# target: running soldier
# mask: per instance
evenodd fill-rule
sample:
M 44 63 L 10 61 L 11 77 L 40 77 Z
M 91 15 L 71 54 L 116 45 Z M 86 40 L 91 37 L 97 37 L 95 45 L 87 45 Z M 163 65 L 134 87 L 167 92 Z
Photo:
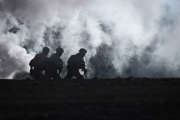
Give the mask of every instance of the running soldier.
M 30 66 L 30 73 L 33 78 L 38 80 L 39 79 L 43 79 L 45 75 L 42 73 L 45 71 L 47 64 L 48 60 L 48 56 L 47 58 L 49 52 L 49 48 L 48 47 L 44 47 L 41 53 L 38 54 L 31 60 L 29 64 Z
M 85 67 L 86 67 L 85 64 L 84 58 L 87 52 L 87 50 L 83 48 L 82 48 L 78 51 L 80 52 L 75 55 L 73 55 L 69 58 L 67 68 L 68 72 L 66 77 L 64 78 L 67 79 L 72 79 L 72 77 L 76 77 L 78 79 L 84 79 L 84 76 L 80 74 L 79 70 L 81 70 L 85 73 L 83 74 L 86 75 L 87 71 Z
M 60 58 L 62 55 L 64 51 L 61 47 L 59 47 L 56 49 L 56 53 L 55 53 L 52 55 L 51 56 L 49 59 L 48 63 L 48 67 L 46 69 L 47 73 L 46 76 L 47 74 L 47 79 L 52 80 L 57 80 L 61 79 L 61 76 L 60 75 L 62 71 L 63 67 L 63 62 L 61 58 Z

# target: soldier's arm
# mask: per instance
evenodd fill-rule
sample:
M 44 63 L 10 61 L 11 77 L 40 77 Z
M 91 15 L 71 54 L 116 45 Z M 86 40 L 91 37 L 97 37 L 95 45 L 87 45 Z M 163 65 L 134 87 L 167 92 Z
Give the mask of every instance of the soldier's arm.
M 86 74 L 87 70 L 85 67 L 86 67 L 84 60 L 82 60 L 81 63 L 80 67 Z
M 63 67 L 63 61 L 61 59 L 58 63 L 58 70 L 61 71 L 62 71 Z

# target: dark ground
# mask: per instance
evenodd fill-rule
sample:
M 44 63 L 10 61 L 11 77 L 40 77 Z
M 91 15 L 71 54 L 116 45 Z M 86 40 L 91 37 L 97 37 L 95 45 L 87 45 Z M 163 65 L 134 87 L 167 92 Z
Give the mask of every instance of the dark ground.
M 143 78 L 139 79 L 132 79 L 128 79 L 96 80 L 76 80 L 46 81 L 42 80 L 37 81 L 27 80 L 22 81 L 14 80 L 0 80 L 0 120 L 65 120 L 69 119 L 73 120 L 77 119 L 78 120 L 135 120 L 169 120 L 180 119 L 178 109 L 180 106 L 180 79 L 147 79 Z

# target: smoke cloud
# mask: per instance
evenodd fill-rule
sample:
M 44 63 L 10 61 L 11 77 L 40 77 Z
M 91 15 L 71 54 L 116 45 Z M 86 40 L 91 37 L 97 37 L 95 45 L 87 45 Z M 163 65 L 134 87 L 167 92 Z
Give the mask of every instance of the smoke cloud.
M 37 52 L 41 51 L 42 47 L 46 46 L 50 47 L 52 53 L 59 46 L 63 47 L 65 51 L 63 57 L 63 61 L 66 62 L 70 55 L 74 54 L 82 47 L 87 48 L 88 52 L 86 59 L 89 72 L 89 77 L 104 77 L 108 78 L 117 77 L 126 77 L 130 76 L 137 77 L 180 77 L 180 55 L 179 40 L 180 24 L 179 15 L 180 11 L 178 8 L 180 4 L 179 0 L 153 0 L 149 1 L 139 0 L 113 0 L 109 1 L 99 0 L 37 0 L 0 0 L 0 78 L 11 78 L 14 73 L 20 71 L 29 71 L 28 63 Z

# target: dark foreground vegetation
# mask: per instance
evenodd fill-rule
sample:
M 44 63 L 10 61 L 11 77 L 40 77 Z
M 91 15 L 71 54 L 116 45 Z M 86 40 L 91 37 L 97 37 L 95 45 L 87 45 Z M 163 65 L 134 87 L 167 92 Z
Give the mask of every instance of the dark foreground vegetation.
M 0 120 L 65 120 L 69 119 L 76 120 L 95 120 L 93 119 L 102 120 L 167 120 L 171 120 L 178 119 L 178 109 L 180 105 L 180 79 L 155 79 L 137 78 L 135 79 L 131 78 L 126 79 L 112 79 L 102 80 L 98 79 L 88 80 L 63 80 L 59 81 L 37 80 L 0 80 Z

